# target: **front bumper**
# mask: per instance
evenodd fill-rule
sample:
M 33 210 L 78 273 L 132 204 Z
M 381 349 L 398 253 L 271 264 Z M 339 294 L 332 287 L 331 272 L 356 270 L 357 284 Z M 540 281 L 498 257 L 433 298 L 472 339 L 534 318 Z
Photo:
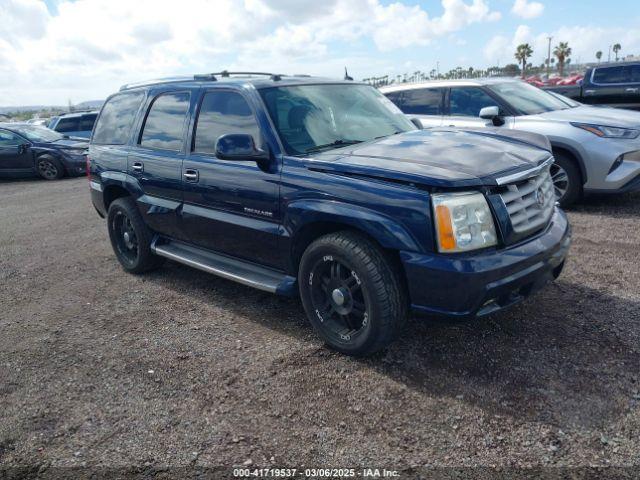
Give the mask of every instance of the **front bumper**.
M 586 193 L 621 193 L 636 190 L 640 179 L 640 139 L 627 140 L 598 138 L 594 134 L 581 144 L 583 160 L 587 171 L 587 180 L 583 187 Z M 625 158 L 620 165 L 611 170 L 617 160 L 621 157 Z
M 519 302 L 554 279 L 560 274 L 569 249 L 571 234 L 565 213 L 556 208 L 550 223 L 542 233 L 517 245 L 501 250 L 490 250 L 462 255 L 423 254 L 411 252 L 400 252 L 407 279 L 412 309 L 415 313 L 461 318 L 471 318 L 490 314 Z

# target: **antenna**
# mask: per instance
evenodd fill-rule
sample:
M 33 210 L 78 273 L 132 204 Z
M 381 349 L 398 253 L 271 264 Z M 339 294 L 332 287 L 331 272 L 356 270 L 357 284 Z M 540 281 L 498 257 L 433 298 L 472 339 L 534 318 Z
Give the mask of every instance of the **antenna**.
M 349 75 L 347 71 L 347 67 L 345 65 L 345 71 L 344 80 L 351 81 L 353 81 L 353 78 L 350 76 Z

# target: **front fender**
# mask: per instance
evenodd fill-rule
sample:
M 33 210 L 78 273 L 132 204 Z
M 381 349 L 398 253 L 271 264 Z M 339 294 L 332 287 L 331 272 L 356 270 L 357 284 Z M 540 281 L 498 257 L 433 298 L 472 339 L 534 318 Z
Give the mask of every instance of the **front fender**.
M 389 217 L 361 206 L 332 200 L 308 199 L 294 201 L 287 206 L 283 224 L 289 235 L 293 238 L 304 228 L 315 223 L 338 223 L 366 233 L 380 243 L 383 247 L 398 250 L 421 251 L 419 244 L 407 229 Z

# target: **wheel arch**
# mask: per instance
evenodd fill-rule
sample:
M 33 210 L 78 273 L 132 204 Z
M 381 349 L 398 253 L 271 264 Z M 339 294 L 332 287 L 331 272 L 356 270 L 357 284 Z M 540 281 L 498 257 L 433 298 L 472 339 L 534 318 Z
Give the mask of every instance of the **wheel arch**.
M 102 192 L 105 210 L 108 210 L 109 206 L 115 199 L 127 196 L 130 196 L 135 199 L 142 195 L 142 191 L 136 180 L 123 173 L 117 172 L 104 172 L 101 174 Z
M 566 144 L 554 141 L 551 141 L 552 149 L 554 156 L 556 152 L 563 154 L 575 162 L 579 169 L 581 175 L 582 187 L 587 181 L 587 171 L 582 157 L 576 149 Z
M 378 246 L 390 256 L 399 261 L 399 250 L 420 251 L 418 244 L 412 236 L 404 227 L 393 220 L 378 213 L 364 208 L 333 201 L 304 201 L 289 205 L 284 224 L 291 237 L 289 256 L 289 268 L 292 273 L 297 274 L 298 266 L 304 252 L 311 243 L 321 236 L 339 231 L 352 231 L 364 236 Z

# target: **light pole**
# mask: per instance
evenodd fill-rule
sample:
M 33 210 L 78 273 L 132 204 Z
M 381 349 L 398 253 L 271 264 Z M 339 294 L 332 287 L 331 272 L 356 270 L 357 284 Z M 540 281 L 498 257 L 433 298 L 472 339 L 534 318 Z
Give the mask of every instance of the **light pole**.
M 553 38 L 554 37 L 550 36 L 548 38 L 547 36 L 548 42 L 548 48 L 547 67 L 547 77 L 548 79 L 550 74 L 550 70 L 551 46 L 551 42 Z

